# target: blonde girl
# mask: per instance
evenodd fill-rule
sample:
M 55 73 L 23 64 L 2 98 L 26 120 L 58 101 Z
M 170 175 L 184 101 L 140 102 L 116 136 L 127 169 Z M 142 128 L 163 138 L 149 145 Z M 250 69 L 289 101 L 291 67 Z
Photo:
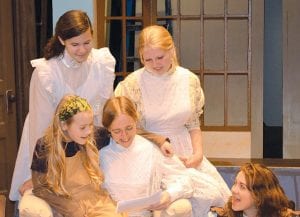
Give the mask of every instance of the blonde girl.
M 52 208 L 54 212 L 54 216 L 68 216 L 72 217 L 93 216 L 119 216 L 115 211 L 115 205 L 106 192 L 100 187 L 103 180 L 103 176 L 99 166 L 98 150 L 95 144 L 94 139 L 93 112 L 91 107 L 86 100 L 78 96 L 72 95 L 65 95 L 58 105 L 51 123 L 43 137 L 37 141 L 32 164 L 32 179 L 34 187 L 33 192 L 35 195 L 45 200 Z

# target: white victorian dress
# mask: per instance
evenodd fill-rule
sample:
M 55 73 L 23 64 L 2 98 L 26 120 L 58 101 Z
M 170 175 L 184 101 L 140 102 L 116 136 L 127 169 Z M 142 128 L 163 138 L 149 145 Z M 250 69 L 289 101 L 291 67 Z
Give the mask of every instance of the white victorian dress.
M 86 61 L 82 63 L 78 63 L 71 58 L 66 51 L 61 56 L 47 60 L 43 58 L 32 60 L 31 63 L 34 68 L 30 84 L 29 112 L 24 123 L 23 131 L 17 158 L 13 175 L 9 198 L 13 201 L 19 200 L 19 194 L 18 189 L 25 181 L 31 177 L 31 172 L 30 167 L 34 149 L 37 139 L 43 136 L 44 131 L 49 125 L 55 110 L 59 102 L 65 94 L 75 94 L 87 99 L 92 106 L 95 114 L 94 119 L 96 125 L 101 126 L 102 118 L 102 108 L 107 99 L 113 95 L 113 88 L 115 64 L 115 60 L 108 48 L 103 48 L 99 49 L 92 49 L 89 56 Z

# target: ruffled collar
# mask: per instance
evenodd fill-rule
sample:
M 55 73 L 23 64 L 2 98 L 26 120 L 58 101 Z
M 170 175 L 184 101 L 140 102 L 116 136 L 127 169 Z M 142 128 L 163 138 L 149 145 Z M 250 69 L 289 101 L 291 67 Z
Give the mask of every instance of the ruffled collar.
M 63 54 L 61 58 L 63 64 L 68 68 L 78 68 L 83 64 L 78 62 L 70 56 L 66 49 L 65 49 Z
M 144 67 L 144 70 L 149 74 L 153 76 L 153 77 L 164 78 L 168 77 L 174 73 L 176 69 L 176 65 L 175 67 L 172 66 L 167 72 L 160 74 L 153 72 L 145 68 L 147 67 Z

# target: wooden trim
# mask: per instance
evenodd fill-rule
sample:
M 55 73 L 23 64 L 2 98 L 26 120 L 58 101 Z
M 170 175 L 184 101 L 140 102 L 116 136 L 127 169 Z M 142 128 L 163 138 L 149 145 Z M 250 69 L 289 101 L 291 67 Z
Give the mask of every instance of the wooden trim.
M 0 195 L 0 217 L 5 217 L 5 213 L 6 203 L 6 197 L 4 195 Z
M 204 131 L 238 131 L 236 132 L 243 131 L 251 131 L 251 130 L 250 126 L 232 126 L 228 125 L 220 126 L 207 126 L 201 125 L 201 129 Z
M 248 158 L 250 159 L 242 158 L 209 158 L 210 162 L 216 166 L 218 167 L 225 166 L 235 167 L 239 167 L 245 164 L 246 163 L 259 163 L 264 165 L 268 167 L 283 167 L 294 168 L 298 168 L 300 167 L 300 163 L 299 159 L 280 159 L 268 158 L 264 159 L 258 158 Z
M 106 1 L 102 0 L 95 0 L 94 3 L 96 9 L 95 10 L 96 13 L 95 16 L 96 23 L 95 28 L 97 28 L 96 33 L 96 46 L 99 47 L 104 47 L 105 45 L 105 24 L 106 26 L 105 17 L 105 5 Z

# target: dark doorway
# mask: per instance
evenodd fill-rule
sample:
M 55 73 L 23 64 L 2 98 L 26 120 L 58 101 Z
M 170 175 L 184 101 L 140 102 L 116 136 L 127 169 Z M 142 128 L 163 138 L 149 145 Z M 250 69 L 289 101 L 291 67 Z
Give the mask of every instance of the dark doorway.
M 282 0 L 265 0 L 265 13 L 264 36 L 264 80 L 263 87 L 264 85 L 263 116 L 263 124 L 264 122 L 263 131 L 263 158 L 283 158 L 283 84 L 283 80 L 282 75 L 283 71 L 282 50 Z

